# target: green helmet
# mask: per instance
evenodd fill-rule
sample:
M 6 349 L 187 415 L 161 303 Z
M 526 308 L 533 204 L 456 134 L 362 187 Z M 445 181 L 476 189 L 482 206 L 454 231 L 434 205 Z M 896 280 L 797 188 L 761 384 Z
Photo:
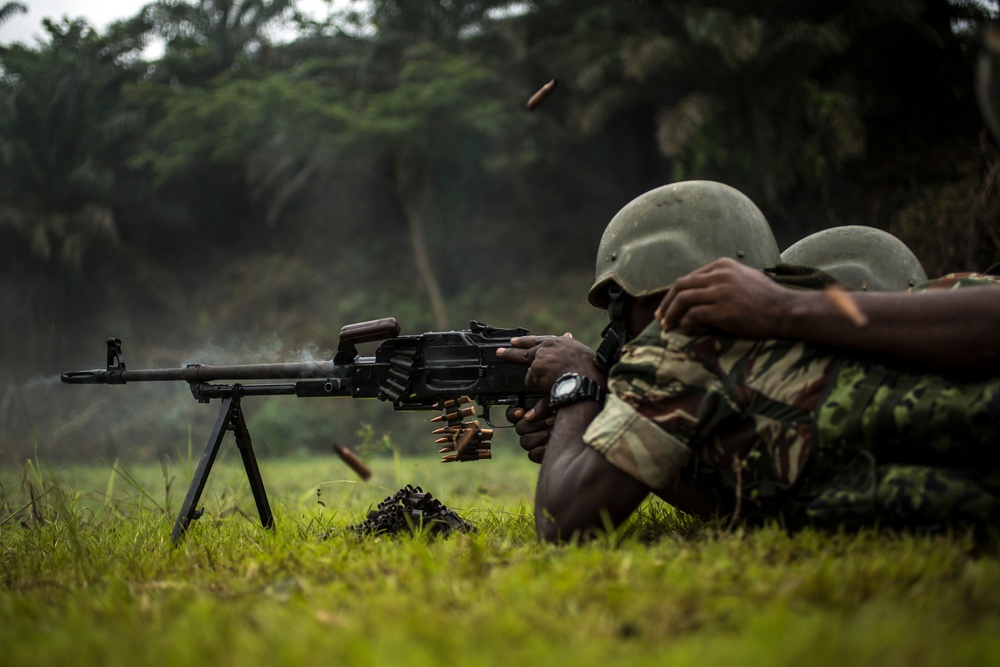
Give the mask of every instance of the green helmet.
M 678 278 L 718 258 L 729 257 L 755 268 L 771 266 L 780 261 L 779 249 L 767 221 L 755 204 L 738 190 L 720 183 L 708 181 L 687 181 L 665 185 L 640 195 L 619 211 L 609 223 L 602 237 L 597 254 L 595 281 L 588 295 L 589 302 L 598 308 L 608 308 L 608 290 L 613 282 L 631 296 L 642 297 L 665 290 Z
M 781 254 L 781 261 L 787 264 L 800 265 L 821 269 L 851 290 L 858 291 L 902 291 L 928 279 L 918 259 L 904 243 L 888 232 L 867 226 L 851 225 L 826 229 L 806 237 L 791 246 Z

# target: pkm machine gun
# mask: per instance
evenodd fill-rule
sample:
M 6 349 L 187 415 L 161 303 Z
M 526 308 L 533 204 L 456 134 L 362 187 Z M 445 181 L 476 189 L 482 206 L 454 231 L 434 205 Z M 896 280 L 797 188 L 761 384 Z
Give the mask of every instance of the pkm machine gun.
M 226 432 L 233 431 L 263 527 L 273 527 L 273 519 L 240 401 L 245 396 L 289 395 L 304 398 L 327 397 L 372 398 L 390 402 L 395 410 L 443 410 L 443 414 L 431 420 L 444 423 L 434 431 L 445 461 L 467 461 L 491 458 L 492 425 L 490 411 L 493 406 L 514 406 L 530 404 L 542 396 L 525 387 L 525 366 L 497 357 L 496 349 L 509 346 L 510 338 L 529 334 L 524 328 L 503 329 L 472 321 L 468 330 L 436 332 L 403 336 L 394 317 L 343 326 L 337 353 L 332 361 L 211 366 L 196 364 L 170 369 L 127 369 L 120 338 L 108 338 L 106 368 L 64 373 L 61 381 L 70 384 L 122 384 L 153 381 L 186 381 L 194 398 L 203 403 L 220 400 L 220 411 L 173 528 L 172 541 L 176 544 L 192 521 L 202 514 L 196 507 Z M 368 342 L 380 342 L 373 356 L 360 356 L 356 345 Z M 483 410 L 478 416 L 472 402 Z M 483 428 L 477 419 L 482 419 L 489 428 Z

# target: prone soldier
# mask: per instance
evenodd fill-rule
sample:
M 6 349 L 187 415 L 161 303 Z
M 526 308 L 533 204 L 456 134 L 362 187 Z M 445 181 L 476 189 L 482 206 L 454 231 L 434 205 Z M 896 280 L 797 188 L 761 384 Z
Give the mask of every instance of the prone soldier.
M 866 318 L 861 326 L 822 290 L 789 289 L 761 270 L 777 259 L 763 216 L 745 196 L 722 184 L 698 181 L 667 185 L 640 196 L 616 215 L 606 230 L 598 252 L 596 280 L 588 295 L 592 304 L 606 308 L 626 343 L 616 364 L 602 368 L 597 354 L 570 338 L 519 337 L 497 354 L 529 365 L 525 383 L 551 396 L 526 414 L 510 412 L 531 459 L 542 462 L 536 494 L 536 527 L 543 540 L 560 541 L 622 523 L 650 492 L 686 510 L 758 520 L 777 519 L 788 525 L 857 525 L 871 523 L 930 526 L 954 523 L 995 525 L 1000 515 L 995 448 L 1000 429 L 1000 343 L 993 334 L 1000 325 L 1000 296 L 995 279 L 976 275 L 949 276 L 907 292 L 851 292 L 851 301 Z

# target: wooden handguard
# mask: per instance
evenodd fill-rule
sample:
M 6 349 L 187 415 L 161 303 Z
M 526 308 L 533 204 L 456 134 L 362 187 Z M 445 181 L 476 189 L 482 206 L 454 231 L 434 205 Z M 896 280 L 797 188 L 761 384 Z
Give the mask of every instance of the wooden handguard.
M 340 340 L 355 343 L 360 343 L 385 340 L 398 337 L 401 328 L 393 317 L 379 319 L 346 325 L 340 330 Z

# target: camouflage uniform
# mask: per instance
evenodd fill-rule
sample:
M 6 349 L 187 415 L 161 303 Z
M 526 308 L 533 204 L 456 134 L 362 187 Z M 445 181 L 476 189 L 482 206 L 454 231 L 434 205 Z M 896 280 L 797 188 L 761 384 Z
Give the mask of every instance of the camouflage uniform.
M 832 354 L 828 348 L 785 340 L 752 341 L 723 336 L 689 337 L 674 331 L 663 333 L 656 321 L 623 350 L 621 361 L 610 371 L 608 403 L 583 438 L 615 466 L 657 491 L 667 492 L 678 478 L 715 499 L 720 510 L 749 519 L 779 518 L 787 524 L 854 525 L 870 523 L 931 526 L 953 522 L 996 525 L 1000 517 L 1000 467 L 989 451 L 1000 443 L 1000 378 L 968 384 L 883 366 L 863 358 Z M 932 281 L 914 289 L 938 289 L 1000 283 L 1000 279 L 964 274 Z

